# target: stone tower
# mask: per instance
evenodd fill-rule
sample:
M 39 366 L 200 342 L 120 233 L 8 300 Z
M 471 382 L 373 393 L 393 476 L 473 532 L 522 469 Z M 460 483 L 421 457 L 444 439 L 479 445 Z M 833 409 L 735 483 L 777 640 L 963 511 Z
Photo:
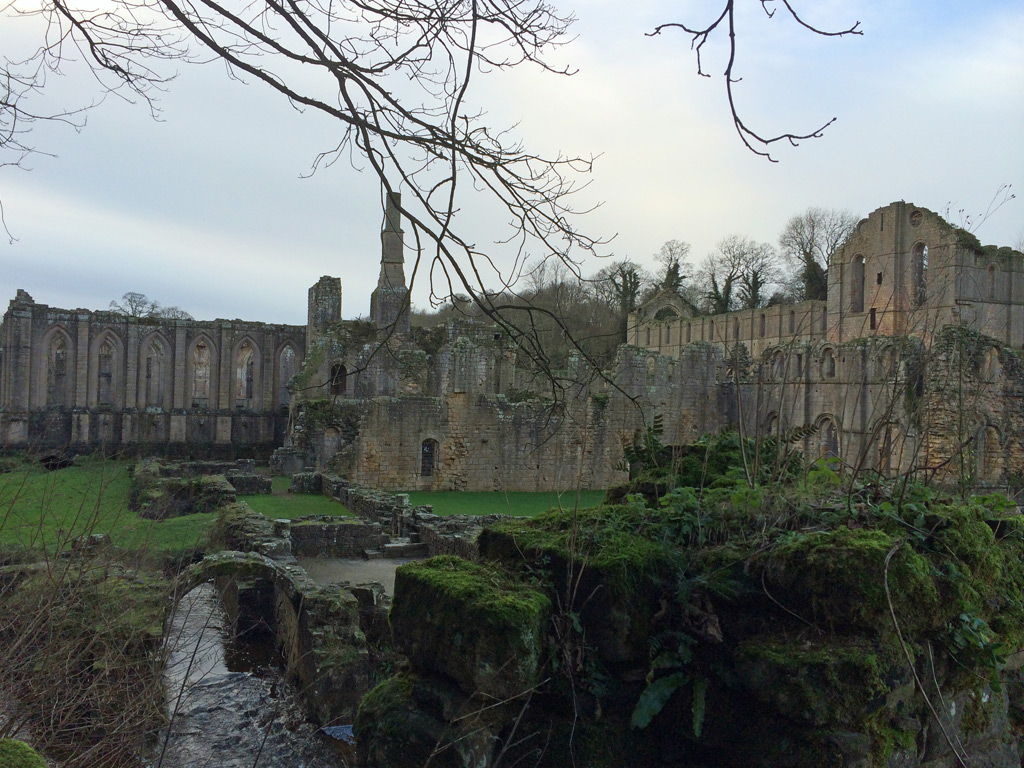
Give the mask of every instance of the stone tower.
M 394 333 L 407 335 L 410 329 L 409 308 L 409 292 L 405 282 L 404 267 L 404 245 L 400 211 L 401 197 L 400 193 L 388 193 L 385 222 L 381 235 L 382 251 L 380 270 L 377 288 L 371 294 L 370 317 L 377 329 L 393 329 Z
M 307 332 L 306 341 L 307 351 L 312 348 L 328 327 L 340 321 L 342 312 L 342 288 L 340 279 L 329 276 L 322 276 L 318 282 L 308 290 L 307 317 Z

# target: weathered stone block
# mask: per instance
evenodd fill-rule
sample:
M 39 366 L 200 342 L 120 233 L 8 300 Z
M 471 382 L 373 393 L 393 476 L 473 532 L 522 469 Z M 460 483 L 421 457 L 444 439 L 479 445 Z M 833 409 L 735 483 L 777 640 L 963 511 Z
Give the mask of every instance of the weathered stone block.
M 292 484 L 289 490 L 292 493 L 315 494 L 321 494 L 323 486 L 323 476 L 319 473 L 297 473 L 292 476 Z
M 272 489 L 272 479 L 266 476 L 251 474 L 228 474 L 226 478 L 239 494 L 247 495 L 264 494 L 270 494 Z
M 503 700 L 519 696 L 539 683 L 545 663 L 544 643 L 551 614 L 550 600 L 538 591 L 510 580 L 500 569 L 467 562 L 455 557 L 439 557 L 400 567 L 397 572 L 391 620 L 396 642 L 416 667 L 450 677 L 468 694 Z
M 485 768 L 492 765 L 500 725 L 488 717 L 494 712 L 474 701 L 448 679 L 407 673 L 385 681 L 372 690 L 362 701 L 355 723 L 359 765 L 369 768 L 421 768 L 426 765 L 442 768 Z

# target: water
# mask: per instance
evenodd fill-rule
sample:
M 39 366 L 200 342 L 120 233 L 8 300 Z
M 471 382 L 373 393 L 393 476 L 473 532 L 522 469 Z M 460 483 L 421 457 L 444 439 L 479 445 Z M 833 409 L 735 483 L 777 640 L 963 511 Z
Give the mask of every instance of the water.
M 260 647 L 240 647 L 225 642 L 227 619 L 214 586 L 201 585 L 184 597 L 172 616 L 167 637 L 169 655 L 164 677 L 172 723 L 151 765 L 155 768 L 278 768 L 324 768 L 347 765 L 334 742 L 307 720 L 297 691 L 285 681 L 278 665 L 268 662 L 269 657 L 255 653 Z
M 298 558 L 299 563 L 316 583 L 326 585 L 346 581 L 355 584 L 370 582 L 380 582 L 389 596 L 394 596 L 395 571 L 398 566 L 414 560 L 409 558 L 352 559 L 344 558 Z

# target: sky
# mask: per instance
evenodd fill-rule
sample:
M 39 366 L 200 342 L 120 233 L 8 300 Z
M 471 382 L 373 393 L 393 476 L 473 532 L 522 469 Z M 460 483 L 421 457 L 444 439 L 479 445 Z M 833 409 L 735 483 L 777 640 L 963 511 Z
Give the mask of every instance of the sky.
M 863 216 L 898 199 L 913 202 L 973 228 L 982 242 L 1018 246 L 1024 239 L 1024 198 L 1009 200 L 979 226 L 978 221 L 1005 185 L 1024 193 L 1024 4 L 1017 0 L 980 0 L 974 3 L 913 0 L 820 0 L 805 3 L 809 22 L 836 29 L 859 21 L 863 36 L 816 37 L 778 13 L 769 21 L 754 0 L 739 13 L 736 101 L 744 119 L 763 133 L 809 131 L 836 117 L 822 137 L 774 150 L 775 164 L 745 150 L 732 126 L 723 84 L 724 48 L 710 42 L 703 56 L 708 78 L 698 77 L 688 35 L 674 29 L 647 36 L 661 22 L 706 20 L 717 1 L 552 0 L 558 8 L 576 15 L 572 40 L 551 53 L 551 62 L 576 71 L 568 77 L 530 68 L 474 75 L 467 103 L 486 110 L 488 122 L 540 152 L 597 157 L 576 204 L 588 212 L 575 225 L 607 243 L 579 268 L 589 276 L 615 258 L 628 257 L 652 269 L 660 245 L 675 238 L 689 243 L 697 261 L 729 234 L 774 244 L 787 219 L 811 206 L 846 209 Z M 91 109 L 80 132 L 62 124 L 36 124 L 30 139 L 41 152 L 26 161 L 27 170 L 0 166 L 0 200 L 11 239 L 0 240 L 0 307 L 22 287 L 40 303 L 63 308 L 102 309 L 129 290 L 186 310 L 199 319 L 238 319 L 305 324 L 307 289 L 323 274 L 342 278 L 344 317 L 366 316 L 378 272 L 382 215 L 380 182 L 362 163 L 343 160 L 308 174 L 318 153 L 338 144 L 340 127 L 320 115 L 299 112 L 260 84 L 237 82 L 217 62 L 174 65 L 177 76 L 160 96 L 156 120 L 147 108 L 110 95 Z M 504 268 L 512 262 L 500 223 L 469 199 L 455 224 Z M 71 61 L 64 77 L 49 77 L 39 105 L 81 105 L 101 98 L 96 84 Z M 38 45 L 38 27 L 0 15 L 0 51 Z M 412 292 L 415 306 L 428 306 L 425 279 Z

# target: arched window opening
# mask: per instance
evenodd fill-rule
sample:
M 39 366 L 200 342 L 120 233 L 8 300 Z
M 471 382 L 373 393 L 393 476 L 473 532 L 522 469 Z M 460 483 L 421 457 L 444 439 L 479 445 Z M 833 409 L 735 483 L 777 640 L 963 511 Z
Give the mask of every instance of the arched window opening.
M 734 319 L 733 328 L 733 340 L 738 341 L 740 337 L 740 325 L 738 317 L 737 319 Z
M 97 401 L 99 405 L 113 405 L 113 369 L 114 347 L 108 338 L 100 347 L 98 357 L 98 384 Z
M 831 419 L 827 417 L 818 422 L 819 433 L 819 456 L 827 460 L 838 459 L 840 455 L 839 448 L 838 431 L 835 424 Z
M 193 349 L 193 371 L 192 394 L 193 407 L 205 407 L 209 406 L 210 388 L 210 348 L 204 341 L 200 340 Z
M 711 320 L 709 325 L 710 339 L 713 342 L 715 339 L 715 321 Z
M 692 326 L 689 322 L 686 326 L 686 335 L 685 337 L 686 343 L 690 343 L 692 338 Z
M 789 313 L 789 319 L 788 334 L 794 334 L 796 329 L 796 325 L 795 310 L 791 310 Z
M 912 254 L 912 274 L 914 289 L 914 303 L 918 306 L 922 306 L 927 300 L 928 247 L 925 243 L 919 243 L 914 246 Z
M 774 379 L 780 381 L 784 378 L 785 372 L 785 357 L 781 351 L 776 351 L 772 357 L 771 370 L 771 374 Z
M 897 373 L 898 358 L 896 350 L 890 346 L 882 354 L 879 365 L 879 374 L 882 379 L 892 379 Z
M 291 400 L 291 394 L 287 387 L 289 382 L 295 374 L 296 356 L 294 349 L 288 344 L 281 352 L 279 356 L 278 397 L 278 406 L 284 406 L 289 405 Z
M 821 374 L 823 378 L 830 379 L 836 377 L 836 361 L 834 353 L 831 349 L 826 349 L 823 353 L 821 367 Z
M 646 330 L 646 340 L 645 345 L 649 346 L 651 343 L 651 330 L 649 326 Z
M 996 282 L 996 270 L 995 265 L 990 265 L 988 268 L 988 299 L 995 299 Z
M 347 378 L 348 374 L 346 366 L 341 363 L 336 363 L 332 365 L 329 385 L 331 396 L 345 396 L 347 389 Z
M 250 406 L 254 390 L 255 358 L 254 350 L 249 343 L 245 342 L 239 349 L 236 357 L 235 376 L 235 405 L 242 408 Z
M 47 405 L 64 406 L 68 404 L 67 359 L 68 354 L 65 339 L 59 334 L 54 337 L 48 354 L 47 377 Z
M 766 336 L 766 315 L 762 313 L 759 319 L 759 336 L 763 338 Z
M 421 465 L 420 472 L 421 476 L 430 476 L 434 474 L 439 451 L 438 441 L 431 439 L 425 439 L 421 445 Z
M 665 343 L 667 344 L 671 344 L 672 338 L 672 330 L 671 326 L 666 326 L 665 331 L 666 336 Z
M 145 369 L 144 406 L 157 408 L 162 407 L 164 403 L 164 348 L 159 340 L 154 339 L 148 346 L 145 357 Z
M 821 311 L 820 322 L 820 331 L 824 333 L 827 329 L 827 307 L 822 307 Z
M 851 299 L 850 308 L 852 312 L 864 312 L 864 298 L 865 260 L 863 256 L 856 255 L 852 263 L 850 288 L 851 294 Z

